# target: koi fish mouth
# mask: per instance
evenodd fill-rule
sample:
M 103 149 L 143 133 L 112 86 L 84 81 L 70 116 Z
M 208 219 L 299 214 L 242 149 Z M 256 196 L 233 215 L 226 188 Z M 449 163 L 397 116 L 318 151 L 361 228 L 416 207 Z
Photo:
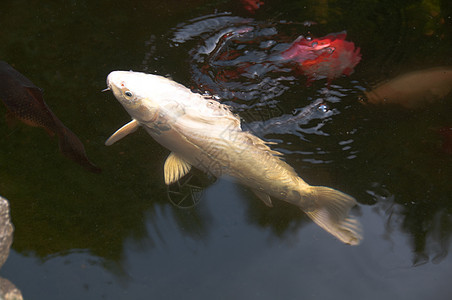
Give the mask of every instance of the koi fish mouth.
M 124 80 L 121 80 L 120 76 L 117 76 L 117 73 L 113 72 L 108 75 L 107 80 L 107 88 L 102 91 L 106 91 L 110 90 L 116 95 L 120 97 L 122 103 L 126 105 L 134 105 L 137 103 L 137 99 L 135 95 L 126 87 L 125 82 Z
M 120 80 L 117 79 L 119 79 L 118 76 L 114 76 L 116 75 L 114 71 L 107 76 L 106 85 L 107 83 L 107 88 L 101 91 L 107 91 L 111 90 L 114 92 L 116 87 L 117 88 L 120 89 L 120 87 L 124 87 L 124 82 L 120 82 L 120 84 L 118 84 Z

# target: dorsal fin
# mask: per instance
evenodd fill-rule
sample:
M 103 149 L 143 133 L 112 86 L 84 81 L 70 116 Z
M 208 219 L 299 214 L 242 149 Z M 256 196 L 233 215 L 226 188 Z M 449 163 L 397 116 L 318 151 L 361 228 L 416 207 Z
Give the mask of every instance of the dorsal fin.
M 231 111 L 231 107 L 225 104 L 221 103 L 215 99 L 204 96 L 206 95 L 194 94 L 192 92 L 191 96 L 194 104 L 189 107 L 186 107 L 187 113 L 182 117 L 188 120 L 192 119 L 196 123 L 201 122 L 205 124 L 225 127 L 225 128 L 241 130 L 240 125 L 240 118 Z

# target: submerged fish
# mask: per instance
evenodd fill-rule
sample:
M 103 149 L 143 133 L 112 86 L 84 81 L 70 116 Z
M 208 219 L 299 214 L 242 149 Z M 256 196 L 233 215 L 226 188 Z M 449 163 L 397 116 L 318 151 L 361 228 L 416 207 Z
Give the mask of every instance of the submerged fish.
M 257 196 L 268 206 L 272 206 L 271 196 L 298 206 L 317 224 L 346 244 L 357 245 L 361 239 L 359 222 L 349 215 L 349 209 L 357 204 L 354 198 L 331 188 L 319 186 L 311 186 L 302 180 L 290 166 L 280 158 L 280 153 L 271 149 L 263 140 L 241 129 L 240 119 L 230 111 L 229 107 L 214 100 L 192 92 L 186 87 L 164 77 L 142 73 L 123 71 L 114 71 L 108 75 L 107 86 L 133 119 L 117 131 L 106 141 L 106 145 L 110 145 L 142 126 L 157 142 L 172 151 L 164 165 L 164 182 L 169 185 L 187 174 L 193 166 L 216 177 L 227 176 L 232 177 L 252 189 Z
M 448 67 L 439 67 L 407 73 L 394 78 L 370 91 L 365 92 L 368 102 L 374 104 L 395 104 L 410 109 L 417 109 L 425 107 L 426 105 L 443 98 L 452 92 L 452 68 Z
M 51 136 L 57 135 L 59 139 L 59 146 L 62 153 L 69 158 L 91 171 L 99 173 L 100 169 L 90 162 L 87 157 L 83 144 L 75 134 L 71 131 L 56 117 L 43 100 L 42 94 L 42 90 L 36 86 L 27 78 L 16 70 L 6 62 L 0 60 L 0 99 L 6 106 L 8 115 L 12 115 L 26 124 L 35 127 L 43 127 Z
M 438 130 L 439 133 L 442 137 L 443 138 L 442 143 L 442 151 L 447 154 L 452 155 L 452 127 L 444 127 Z
M 353 73 L 355 66 L 361 61 L 360 47 L 356 48 L 353 42 L 346 41 L 346 32 L 341 32 L 328 35 L 324 37 L 320 38 L 309 39 L 302 36 L 296 39 L 288 49 L 281 53 L 283 59 L 295 61 L 298 65 L 298 67 L 309 79 L 314 80 L 325 78 L 329 80 L 345 75 L 349 75 Z
M 241 0 L 241 2 L 243 6 L 247 11 L 251 13 L 255 13 L 255 11 L 259 9 L 263 4 L 264 6 L 264 2 L 259 0 Z

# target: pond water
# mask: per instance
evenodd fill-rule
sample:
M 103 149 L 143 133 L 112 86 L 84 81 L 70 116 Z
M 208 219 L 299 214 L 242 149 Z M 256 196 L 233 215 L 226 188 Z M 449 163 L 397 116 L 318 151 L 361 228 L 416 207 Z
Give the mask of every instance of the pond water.
M 68 1 L 52 2 L 7 0 L 0 9 L 0 60 L 6 61 L 41 88 L 47 105 L 84 143 L 89 158 L 103 170 L 100 174 L 90 173 L 59 153 L 57 141 L 42 130 L 19 123 L 11 126 L 1 117 L 0 194 L 9 200 L 15 231 L 10 255 L 0 274 L 14 283 L 27 299 L 383 299 L 451 299 L 452 256 L 448 255 L 452 232 L 452 175 L 451 134 L 444 131 L 452 126 L 452 99 L 450 94 L 414 110 L 391 104 L 363 104 L 364 92 L 383 82 L 409 72 L 452 66 L 452 8 L 449 1 L 318 1 L 264 1 L 255 11 L 239 0 L 201 1 Z M 142 130 L 107 148 L 103 143 L 118 128 L 131 119 L 110 92 L 102 93 L 108 73 L 114 70 L 133 70 L 168 76 L 195 91 L 217 96 L 242 117 L 243 128 L 278 144 L 273 146 L 305 181 L 313 185 L 326 185 L 355 196 L 359 206 L 354 210 L 364 229 L 364 239 L 359 246 L 346 246 L 311 222 L 302 212 L 290 205 L 274 199 L 274 208 L 267 208 L 248 188 L 221 178 L 215 181 L 193 170 L 199 189 L 195 196 L 197 204 L 189 208 L 171 204 L 163 178 L 163 164 L 169 152 Z M 352 73 L 332 78 L 310 78 L 279 56 L 297 37 L 318 38 L 344 31 L 363 56 Z M 0 104 L 2 116 L 7 111 Z

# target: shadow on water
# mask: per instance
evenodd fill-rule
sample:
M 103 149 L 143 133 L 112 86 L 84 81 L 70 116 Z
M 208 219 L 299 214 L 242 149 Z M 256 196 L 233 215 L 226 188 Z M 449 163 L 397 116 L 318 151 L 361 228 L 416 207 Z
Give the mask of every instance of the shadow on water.
M 161 217 L 175 222 L 179 234 L 204 243 L 213 239 L 211 228 L 214 222 L 202 196 L 198 205 L 189 209 L 180 209 L 170 204 L 162 176 L 167 151 L 141 131 L 110 148 L 103 147 L 106 137 L 129 120 L 122 108 L 112 102 L 112 96 L 99 93 L 105 86 L 105 76 L 114 69 L 132 69 L 168 75 L 196 91 L 217 95 L 242 117 L 245 128 L 262 138 L 279 143 L 272 148 L 285 154 L 284 158 L 309 184 L 331 186 L 354 196 L 362 206 L 371 206 L 386 223 L 384 238 L 391 240 L 393 232 L 400 230 L 409 238 L 414 266 L 429 262 L 438 263 L 447 257 L 452 231 L 452 204 L 451 199 L 452 157 L 441 151 L 442 138 L 436 129 L 450 125 L 451 95 L 421 111 L 405 110 L 397 107 L 364 105 L 358 101 L 364 91 L 393 76 L 419 68 L 450 65 L 450 30 L 439 19 L 452 9 L 443 0 L 438 7 L 426 7 L 420 2 L 364 1 L 354 6 L 334 0 L 327 7 L 316 1 L 266 1 L 264 6 L 251 15 L 231 1 L 190 1 L 189 7 L 180 8 L 177 0 L 169 3 L 133 1 L 125 8 L 119 4 L 72 2 L 71 10 L 63 11 L 57 6 L 36 4 L 35 16 L 19 8 L 25 4 L 8 4 L 8 9 L 18 13 L 0 18 L 9 28 L 19 20 L 36 20 L 28 28 L 4 33 L 5 46 L 0 49 L 1 60 L 8 61 L 44 90 L 44 98 L 58 117 L 83 139 L 91 159 L 104 170 L 101 175 L 90 174 L 66 161 L 58 153 L 55 142 L 43 132 L 22 125 L 12 128 L 0 121 L 0 132 L 4 133 L 1 156 L 0 194 L 10 200 L 15 231 L 14 250 L 24 256 L 36 257 L 43 263 L 57 257 L 85 250 L 99 259 L 97 263 L 119 277 L 129 278 L 124 250 L 127 242 L 151 252 L 170 238 Z M 331 80 L 309 81 L 294 70 L 293 65 L 278 63 L 277 54 L 287 48 L 300 35 L 318 37 L 347 29 L 348 38 L 361 48 L 363 58 L 352 75 Z M 247 190 L 243 188 L 247 221 L 252 227 L 270 229 L 271 235 L 285 240 L 310 221 L 297 209 L 276 200 L 274 209 L 267 208 Z M 195 172 L 200 187 L 208 189 L 212 181 Z M 424 11 L 440 11 L 426 18 Z M 66 43 L 68 34 L 72 39 L 71 44 Z

